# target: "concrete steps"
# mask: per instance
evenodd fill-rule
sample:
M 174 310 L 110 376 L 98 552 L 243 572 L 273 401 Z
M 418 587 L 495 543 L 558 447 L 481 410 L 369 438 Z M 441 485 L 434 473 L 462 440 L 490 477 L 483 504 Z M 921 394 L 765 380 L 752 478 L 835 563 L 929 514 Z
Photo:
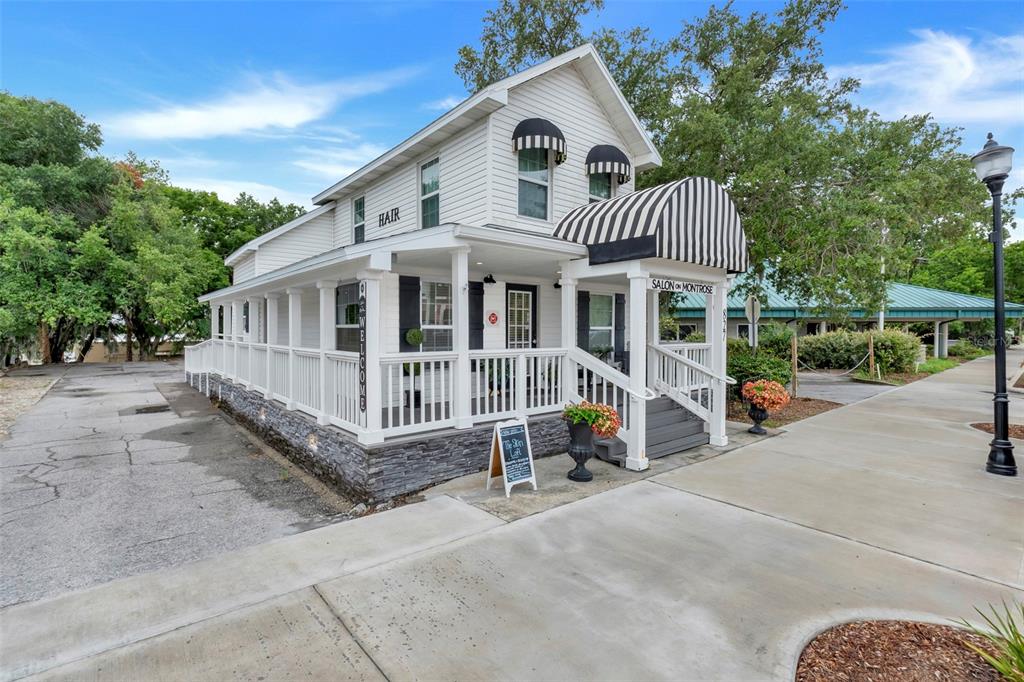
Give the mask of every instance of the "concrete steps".
M 647 402 L 646 445 L 647 458 L 654 459 L 709 443 L 709 437 L 704 431 L 704 422 L 696 416 L 667 397 L 660 397 Z M 626 461 L 626 444 L 618 438 L 595 440 L 595 454 L 600 459 L 621 465 Z

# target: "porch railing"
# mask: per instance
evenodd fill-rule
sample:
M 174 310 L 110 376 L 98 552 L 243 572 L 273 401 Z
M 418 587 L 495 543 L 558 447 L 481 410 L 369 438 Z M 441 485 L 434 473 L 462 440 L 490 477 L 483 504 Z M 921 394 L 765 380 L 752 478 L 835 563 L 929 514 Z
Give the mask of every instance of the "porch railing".
M 710 367 L 710 343 L 662 342 L 659 345 L 662 349 L 671 351 L 695 363 L 706 367 Z
M 735 380 L 725 375 L 718 375 L 709 368 L 690 359 L 676 349 L 669 349 L 662 345 L 649 345 L 649 353 L 653 354 L 655 373 L 651 383 L 655 389 L 667 396 L 705 421 L 710 421 L 712 401 L 717 391 L 724 391 L 727 384 L 736 384 Z
M 227 338 L 210 340 L 185 349 L 186 373 L 215 373 L 358 435 L 367 433 L 367 412 L 361 409 L 359 355 L 355 353 L 243 342 Z M 579 392 L 563 376 L 576 376 L 575 366 L 568 372 L 564 363 L 568 351 L 560 348 L 513 350 L 478 350 L 469 352 L 469 394 L 463 398 L 470 424 L 561 410 L 565 400 Z M 380 409 L 380 438 L 456 426 L 456 369 L 459 357 L 456 352 L 387 354 L 380 357 L 380 384 L 378 396 L 371 396 L 372 387 L 367 386 L 367 409 Z

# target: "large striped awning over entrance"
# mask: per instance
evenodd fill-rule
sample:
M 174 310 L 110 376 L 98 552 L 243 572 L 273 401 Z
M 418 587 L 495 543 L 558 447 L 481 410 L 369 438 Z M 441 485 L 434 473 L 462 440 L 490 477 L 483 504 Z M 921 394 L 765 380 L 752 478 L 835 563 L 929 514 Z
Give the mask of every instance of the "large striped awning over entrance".
M 560 220 L 554 232 L 555 236 L 590 247 L 590 263 L 617 261 L 649 257 L 658 257 L 724 269 L 730 272 L 742 272 L 748 269 L 748 253 L 746 239 L 737 210 L 727 192 L 716 182 L 704 177 L 691 177 L 573 209 Z

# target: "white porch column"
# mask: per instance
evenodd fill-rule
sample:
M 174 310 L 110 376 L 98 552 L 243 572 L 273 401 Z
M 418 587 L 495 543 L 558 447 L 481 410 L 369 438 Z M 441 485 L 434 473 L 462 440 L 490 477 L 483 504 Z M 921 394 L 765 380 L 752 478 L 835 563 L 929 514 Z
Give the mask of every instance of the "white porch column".
M 262 296 L 251 296 L 247 298 L 249 310 L 248 319 L 249 330 L 246 339 L 249 345 L 249 349 L 247 354 L 248 362 L 248 372 L 249 382 L 248 382 L 250 389 L 254 384 L 254 366 L 255 362 L 254 358 L 253 345 L 259 342 L 259 333 L 261 321 Z
M 823 334 L 827 333 L 827 323 L 824 321 L 819 321 L 818 324 L 818 329 L 817 333 L 819 334 Z
M 651 290 L 647 292 L 647 345 L 660 346 L 660 319 L 659 292 Z M 644 352 L 647 369 L 647 384 L 652 387 L 657 376 L 657 357 L 645 347 Z
M 559 281 L 561 285 L 561 332 L 560 343 L 563 348 L 570 350 L 577 346 L 577 280 L 563 275 Z M 561 402 L 566 403 L 575 399 L 577 391 L 577 374 L 575 366 L 567 355 L 562 360 L 560 373 L 561 379 Z
M 357 276 L 360 281 L 360 293 L 364 297 L 365 313 L 364 345 L 365 351 L 361 360 L 366 365 L 362 368 L 365 379 L 365 431 L 359 435 L 359 441 L 366 444 L 378 443 L 383 440 L 381 432 L 382 391 L 380 362 L 381 348 L 381 286 L 382 272 L 374 270 L 360 272 Z
M 238 344 L 242 337 L 243 332 L 242 321 L 243 313 L 242 309 L 243 301 L 240 299 L 234 299 L 231 304 L 232 312 L 232 327 L 231 332 L 234 358 L 232 365 L 232 380 L 236 380 L 239 374 L 238 359 Z
M 302 290 L 298 288 L 287 288 L 286 292 L 289 298 L 288 303 L 289 338 L 288 342 L 289 350 L 289 377 L 288 394 L 286 404 L 286 410 L 296 410 L 295 396 L 297 395 L 297 366 L 295 348 L 301 344 L 301 326 Z
M 320 383 L 320 412 L 317 422 L 324 425 L 329 424 L 328 411 L 328 396 L 333 396 L 333 386 L 328 386 L 328 381 L 330 374 L 327 370 L 327 360 L 326 351 L 335 350 L 336 338 L 336 288 L 338 284 L 336 280 L 322 280 L 317 282 L 317 287 L 319 291 L 319 326 L 320 356 L 319 361 Z
M 629 386 L 632 392 L 628 397 L 629 409 L 629 440 L 625 465 L 628 470 L 643 471 L 649 467 L 649 461 L 646 455 L 646 401 L 639 397 L 644 395 L 647 384 L 647 368 L 646 357 L 647 353 L 648 279 L 647 273 L 629 274 L 629 327 L 628 331 L 629 345 Z
M 219 306 L 211 301 L 210 304 L 210 331 L 211 329 L 210 338 L 215 340 L 220 333 Z
M 265 298 L 267 303 L 266 326 L 266 385 L 264 393 L 264 397 L 269 401 L 273 395 L 272 384 L 272 368 L 273 370 L 271 344 L 277 344 L 278 320 L 278 302 L 279 294 L 275 292 L 265 294 Z
M 469 247 L 462 247 L 452 251 L 451 258 L 453 349 L 457 355 L 454 371 L 452 397 L 452 411 L 455 421 L 455 428 L 470 428 L 473 424 L 470 395 L 470 369 L 468 323 L 468 261 Z M 524 406 L 517 406 L 520 410 Z
M 719 376 L 725 376 L 726 368 L 727 338 L 727 297 L 729 286 L 729 280 L 725 280 L 715 285 L 713 293 L 707 297 L 706 310 L 706 338 L 709 348 L 711 372 Z M 713 388 L 710 403 L 710 417 L 708 428 L 710 445 L 723 446 L 729 444 L 726 432 L 726 396 L 727 388 L 724 382 L 717 380 L 712 380 Z

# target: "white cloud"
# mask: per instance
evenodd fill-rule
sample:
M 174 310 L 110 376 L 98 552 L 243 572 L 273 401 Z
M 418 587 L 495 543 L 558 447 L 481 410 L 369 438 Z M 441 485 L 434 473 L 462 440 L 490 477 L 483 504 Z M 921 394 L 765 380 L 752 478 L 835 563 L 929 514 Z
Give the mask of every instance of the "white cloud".
M 915 41 L 883 51 L 880 60 L 868 63 L 840 65 L 830 68 L 832 76 L 857 78 L 862 83 L 862 97 L 868 105 L 888 117 L 928 113 L 947 125 L 987 123 L 1009 126 L 1018 125 L 1024 115 L 1024 90 L 1021 86 L 1021 74 L 1024 70 L 1024 34 L 984 36 L 977 40 L 965 36 L 927 29 L 913 32 Z
M 190 189 L 215 192 L 222 201 L 233 202 L 240 193 L 244 192 L 263 202 L 267 202 L 274 198 L 285 204 L 293 203 L 306 208 L 311 208 L 311 196 L 298 193 L 263 183 L 227 179 L 196 177 L 173 178 L 173 185 Z
M 306 156 L 293 162 L 295 166 L 332 179 L 338 180 L 349 175 L 385 152 L 387 148 L 376 144 L 364 142 L 353 147 L 315 148 L 305 148 L 301 150 Z
M 434 111 L 447 111 L 453 108 L 462 102 L 463 98 L 454 95 L 452 96 L 448 96 L 441 99 L 428 102 L 423 104 L 423 109 Z
M 416 73 L 418 69 L 398 69 L 344 80 L 307 84 L 299 83 L 282 74 L 247 77 L 245 86 L 206 101 L 188 104 L 170 104 L 151 110 L 128 112 L 112 116 L 103 123 L 104 131 L 114 137 L 141 139 L 196 139 L 261 132 L 290 131 L 325 116 L 343 101 L 387 90 L 407 80 Z

